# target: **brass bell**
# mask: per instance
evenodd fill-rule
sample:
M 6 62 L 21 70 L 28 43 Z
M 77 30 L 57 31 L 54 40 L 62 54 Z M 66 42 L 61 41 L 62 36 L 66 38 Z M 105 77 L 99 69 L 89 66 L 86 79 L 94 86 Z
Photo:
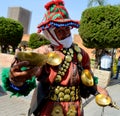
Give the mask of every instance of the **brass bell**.
M 70 101 L 70 95 L 69 94 L 65 94 L 64 97 L 65 102 L 66 101 Z
M 65 94 L 69 94 L 70 93 L 70 89 L 65 89 Z
M 76 98 L 73 96 L 71 97 L 71 101 L 75 101 Z
M 57 99 L 57 95 L 53 94 L 55 95 L 51 96 L 51 100 L 56 101 Z
M 72 61 L 72 57 L 70 55 L 66 55 L 68 56 L 65 56 L 65 60 L 68 62 L 71 62 Z
M 82 54 L 78 53 L 77 56 L 78 61 L 81 62 L 82 60 Z
M 70 48 L 69 51 L 72 55 L 73 53 L 73 49 Z
M 57 75 L 55 79 L 56 82 L 60 82 L 62 79 L 61 75 Z
M 60 87 L 59 91 L 62 92 L 64 92 L 64 87 Z
M 83 84 L 87 86 L 93 86 L 94 85 L 94 81 L 92 76 L 89 70 L 87 69 L 86 69 L 82 71 L 81 78 Z
M 74 50 L 77 52 L 81 52 L 81 49 L 76 45 L 74 45 Z
M 60 97 L 58 98 L 63 98 L 64 97 L 64 93 L 63 92 L 59 92 L 58 96 Z
M 55 90 L 55 94 L 59 94 L 59 89 L 57 87 Z
M 75 96 L 75 91 L 71 91 L 70 94 L 70 96 L 73 96 L 71 97 Z

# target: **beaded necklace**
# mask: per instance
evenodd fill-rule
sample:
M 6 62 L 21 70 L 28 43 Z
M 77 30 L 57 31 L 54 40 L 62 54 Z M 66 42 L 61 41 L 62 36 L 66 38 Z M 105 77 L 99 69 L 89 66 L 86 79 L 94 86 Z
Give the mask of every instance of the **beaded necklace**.
M 71 62 L 72 62 L 74 57 L 74 53 L 76 53 L 77 59 L 77 64 L 81 64 L 82 57 L 81 50 L 77 44 L 73 44 L 70 48 L 64 48 L 60 51 L 65 55 L 63 62 L 62 62 L 60 66 L 59 64 L 59 67 L 57 68 L 59 68 L 55 79 L 55 83 L 59 83 L 63 80 L 62 79 L 65 75 L 68 70 L 69 67 Z

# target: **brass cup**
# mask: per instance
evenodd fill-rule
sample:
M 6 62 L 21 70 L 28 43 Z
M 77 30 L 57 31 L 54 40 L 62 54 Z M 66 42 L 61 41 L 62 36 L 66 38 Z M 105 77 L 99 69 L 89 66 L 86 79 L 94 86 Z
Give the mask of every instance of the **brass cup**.
M 47 63 L 53 66 L 59 66 L 57 65 L 61 64 L 62 60 L 63 59 L 59 56 L 60 55 L 55 52 L 51 52 L 46 55 L 48 56 Z
M 82 71 L 81 78 L 83 84 L 87 86 L 93 86 L 94 85 L 94 81 L 92 76 L 89 70 L 86 69 Z
M 59 56 L 60 55 L 54 52 L 51 52 L 47 54 L 43 54 L 32 52 L 27 52 L 29 51 L 21 52 L 21 51 L 17 53 L 16 56 L 18 60 L 23 61 L 29 61 L 31 65 L 36 66 L 42 66 L 46 64 L 47 63 L 53 66 L 55 66 L 59 65 L 62 61 L 62 58 Z
M 108 96 L 103 95 L 105 94 L 98 94 L 95 98 L 96 103 L 100 106 L 107 106 L 111 104 L 112 102 L 111 98 Z
M 21 51 L 17 53 L 16 56 L 18 60 L 23 61 L 29 61 L 30 63 L 30 65 L 35 66 L 41 66 L 45 64 L 46 64 L 47 59 L 48 59 L 46 55 L 42 54 L 40 54 L 33 52 L 24 51 L 24 52 Z

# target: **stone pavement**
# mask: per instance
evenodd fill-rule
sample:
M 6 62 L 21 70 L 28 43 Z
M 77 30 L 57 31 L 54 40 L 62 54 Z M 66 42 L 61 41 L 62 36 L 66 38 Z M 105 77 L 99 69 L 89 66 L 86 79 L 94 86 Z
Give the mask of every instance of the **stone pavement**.
M 27 116 L 27 113 L 29 108 L 32 92 L 31 93 L 28 97 L 12 97 L 11 99 L 9 93 L 5 93 L 2 89 L 1 87 L 0 89 L 0 116 Z M 84 108 L 85 116 L 120 116 L 120 110 L 117 110 L 108 106 L 104 108 L 101 107 L 96 104 L 93 96 L 91 97 L 89 98 L 91 99 L 86 100 L 82 100 L 84 101 L 83 104 Z M 108 87 L 107 88 L 108 91 L 113 100 L 113 101 L 117 102 L 118 106 L 120 106 L 120 78 L 117 80 L 111 80 L 111 81 Z
M 118 110 L 114 108 L 108 106 L 103 108 L 103 107 L 97 105 L 95 101 L 95 99 L 92 99 L 95 97 L 91 97 L 93 98 L 89 101 L 88 99 L 87 103 L 88 102 L 86 106 L 84 108 L 84 112 L 85 116 L 120 116 L 120 110 Z M 108 90 L 109 94 L 114 102 L 116 102 L 116 103 L 120 108 L 120 77 L 117 81 L 116 79 L 111 80 L 107 88 L 106 89 Z
M 1 96 L 0 99 L 0 116 L 27 116 L 27 112 L 29 107 L 29 102 L 23 99 L 14 97 L 12 98 L 9 97 L 9 95 L 3 95 L 5 96 Z
M 29 96 L 25 97 L 19 97 L 13 96 L 15 97 L 10 97 L 10 93 L 0 92 L 0 116 L 27 116 L 28 109 L 29 109 L 31 99 L 31 95 L 30 97 L 31 94 Z

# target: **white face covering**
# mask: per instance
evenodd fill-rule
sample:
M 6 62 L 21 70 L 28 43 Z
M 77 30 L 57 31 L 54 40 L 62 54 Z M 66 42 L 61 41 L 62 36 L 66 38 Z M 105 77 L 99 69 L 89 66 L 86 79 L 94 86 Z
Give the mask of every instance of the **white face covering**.
M 59 41 L 63 46 L 64 48 L 68 48 L 72 45 L 73 41 L 71 34 L 70 36 L 64 39 L 65 40 L 61 40 Z
M 73 43 L 73 40 L 71 35 L 63 40 L 58 40 L 58 39 L 54 31 L 55 28 L 51 28 L 49 29 L 50 33 L 54 36 L 55 40 L 52 38 L 52 36 L 50 35 L 49 32 L 46 30 L 43 31 L 44 35 L 46 36 L 46 39 L 48 39 L 51 42 L 51 44 L 58 46 L 61 44 L 63 45 L 63 48 L 69 48 L 72 44 Z M 55 41 L 56 40 L 56 41 Z

